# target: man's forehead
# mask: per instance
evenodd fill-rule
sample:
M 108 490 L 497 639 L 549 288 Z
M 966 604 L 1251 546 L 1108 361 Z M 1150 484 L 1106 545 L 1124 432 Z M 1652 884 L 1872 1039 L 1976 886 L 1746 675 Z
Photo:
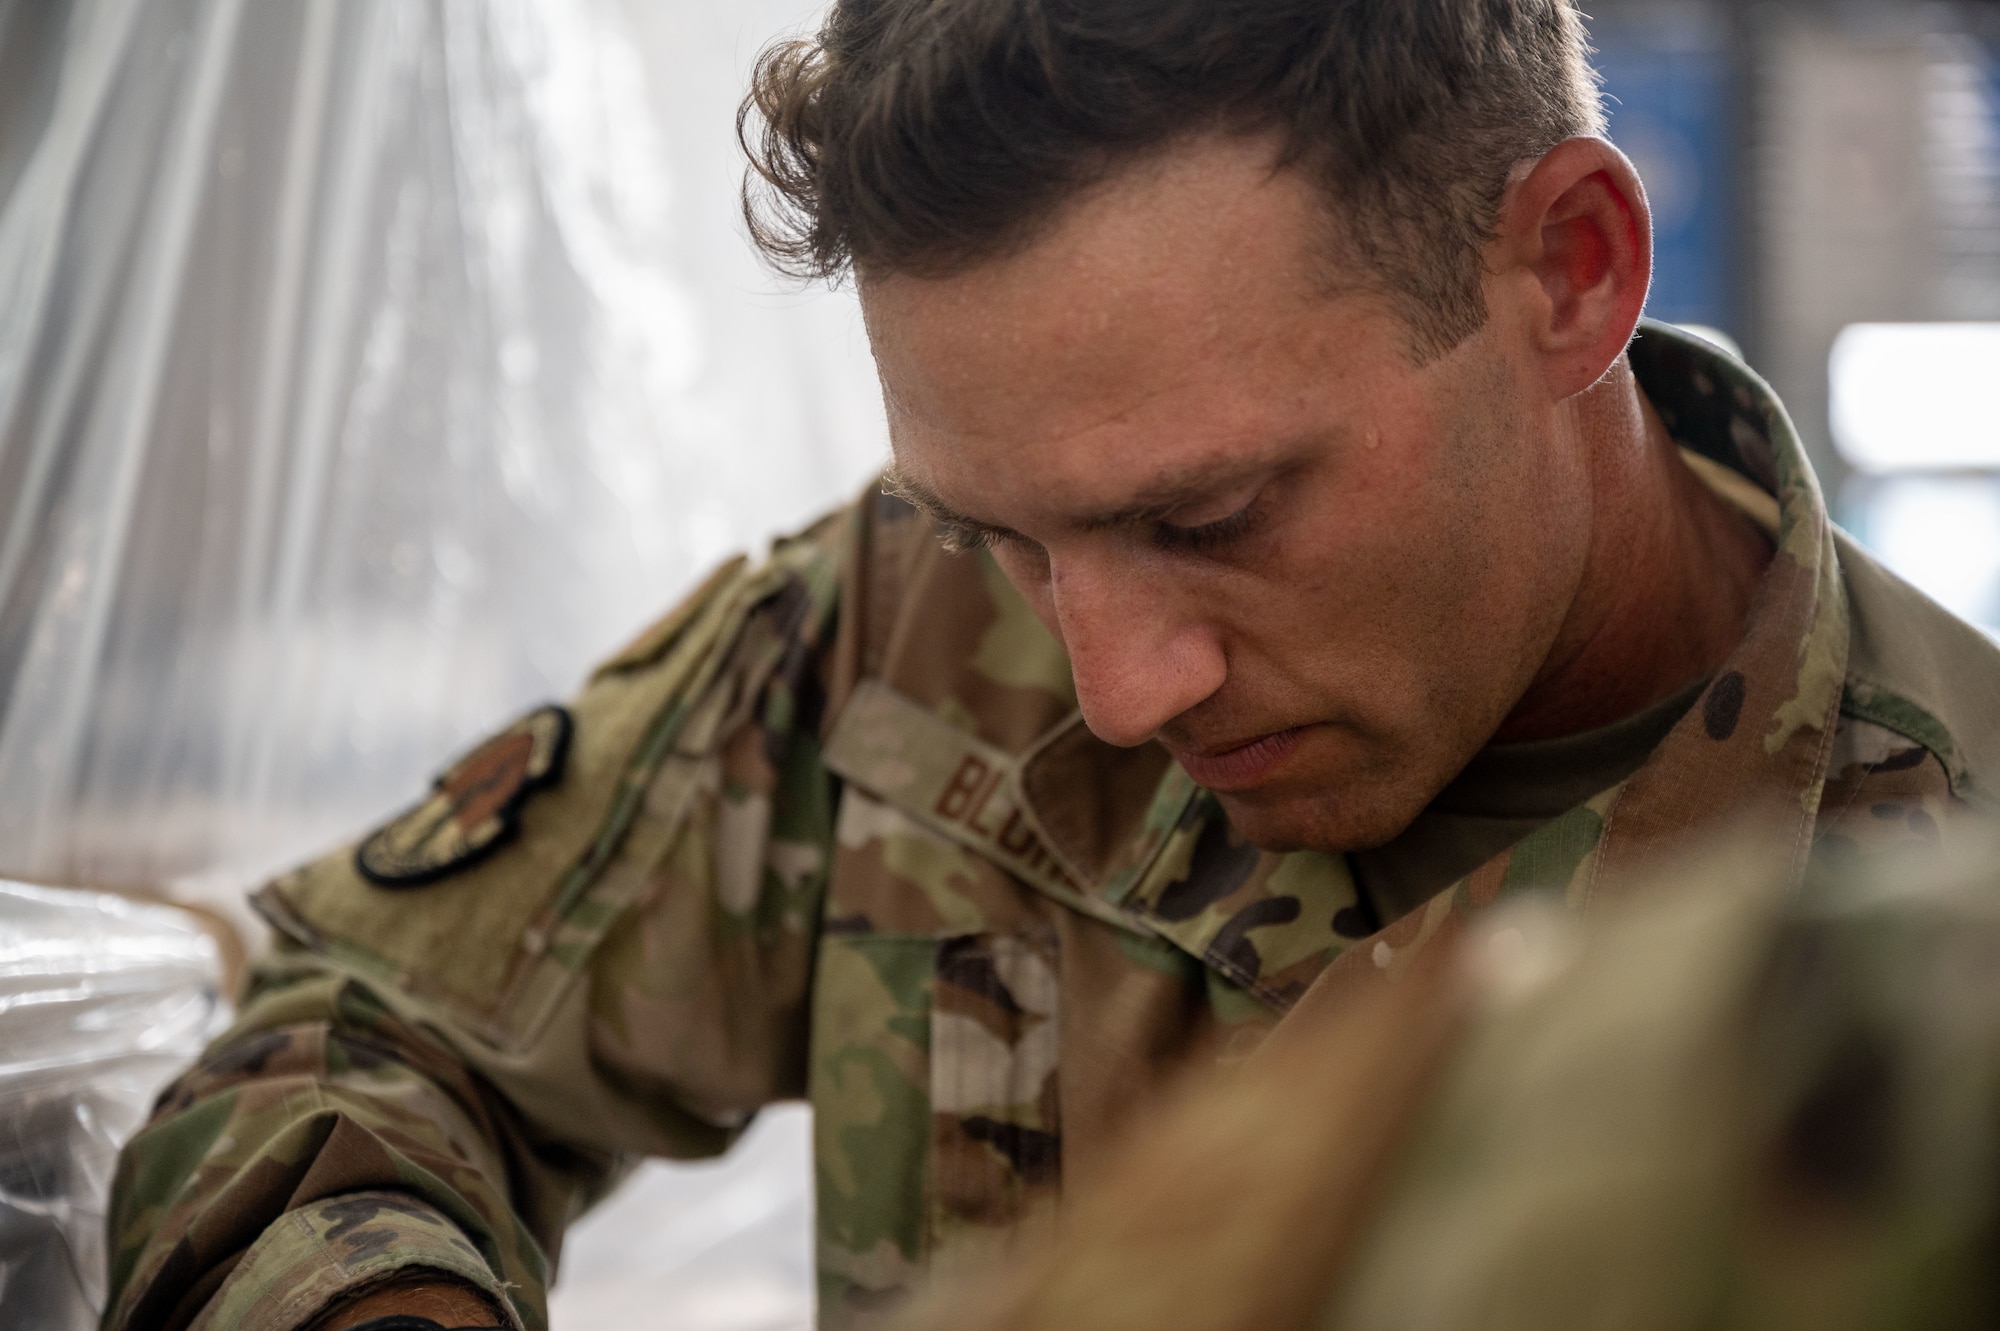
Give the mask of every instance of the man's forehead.
M 1148 396 L 1173 395 L 1217 360 L 1274 336 L 1318 305 L 1323 288 L 1322 200 L 1313 186 L 1271 164 L 1275 145 L 1216 136 L 1119 173 L 1065 205 L 1043 229 L 1018 248 L 937 275 L 894 271 L 864 274 L 858 285 L 862 309 L 893 417 L 959 432 L 976 431 L 992 417 L 1035 407 L 1067 429 L 1086 424 L 1106 401 L 1119 411 L 1139 409 Z

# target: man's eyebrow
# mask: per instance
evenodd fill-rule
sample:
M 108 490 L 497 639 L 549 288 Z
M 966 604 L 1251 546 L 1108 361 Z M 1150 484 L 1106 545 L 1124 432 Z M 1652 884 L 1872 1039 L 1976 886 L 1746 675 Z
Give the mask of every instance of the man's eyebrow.
M 883 493 L 903 500 L 922 512 L 940 526 L 958 532 L 996 538 L 1014 538 L 1018 535 L 1009 528 L 976 519 L 954 510 L 932 491 L 903 472 L 892 462 L 883 474 L 880 484 Z
M 1273 463 L 1266 457 L 1229 459 L 1193 466 L 1163 478 L 1146 487 L 1130 503 L 1114 509 L 1076 519 L 1077 525 L 1091 531 L 1152 524 L 1164 521 L 1177 509 L 1272 469 Z
M 1229 459 L 1190 467 L 1160 479 L 1143 489 L 1131 502 L 1097 513 L 1071 517 L 1070 524 L 1087 532 L 1153 524 L 1168 518 L 1176 509 L 1274 467 L 1270 458 Z M 1014 530 L 960 513 L 923 485 L 903 473 L 892 463 L 883 476 L 882 490 L 913 505 L 942 526 L 962 532 L 997 538 L 1017 538 Z

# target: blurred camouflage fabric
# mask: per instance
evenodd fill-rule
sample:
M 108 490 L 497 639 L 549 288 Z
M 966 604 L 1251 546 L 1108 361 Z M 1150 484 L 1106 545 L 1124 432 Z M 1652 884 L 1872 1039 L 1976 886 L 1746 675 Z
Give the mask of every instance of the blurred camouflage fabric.
M 2000 1323 L 2000 840 L 1955 858 L 1918 844 L 1814 869 L 1800 892 L 1762 844 L 1689 862 L 1586 924 L 1556 903 L 1529 899 L 1500 906 L 1447 959 L 1354 1003 L 1323 1004 L 1314 990 L 1267 1047 L 1140 1131 L 1098 1184 L 1073 1200 L 1063 1243 L 980 1280 L 929 1290 L 898 1331 L 1037 1331 L 1130 1329 L 1606 1331 L 1969 1329 Z
M 1159 746 L 1114 750 L 1082 726 L 1065 656 L 984 553 L 949 554 L 904 503 L 873 496 L 777 548 L 762 568 L 734 563 L 598 673 L 573 706 L 566 762 L 549 787 L 508 806 L 513 838 L 446 837 L 442 855 L 493 848 L 425 886 L 371 883 L 346 851 L 278 880 L 257 901 L 285 940 L 261 965 L 241 1021 L 165 1099 L 152 1126 L 127 1148 L 113 1204 L 111 1328 L 289 1328 L 395 1272 L 429 1268 L 469 1280 L 538 1328 L 563 1229 L 638 1156 L 720 1153 L 762 1104 L 803 1096 L 815 1107 L 821 1321 L 832 1328 L 878 1325 L 924 1272 L 959 1269 L 1047 1230 L 1059 1192 L 1098 1168 L 1137 1110 L 1184 1071 L 1249 1052 L 1311 985 L 1330 1002 L 1360 1004 L 1502 897 L 1542 888 L 1581 912 L 1652 869 L 1716 818 L 1753 822 L 1787 879 L 1884 842 L 1938 841 L 2000 782 L 2000 651 L 1885 572 L 1835 530 L 1783 409 L 1744 367 L 1670 331 L 1649 325 L 1632 352 L 1641 383 L 1705 479 L 1769 529 L 1777 552 L 1742 645 L 1640 771 L 1530 835 L 1418 910 L 1396 920 L 1358 889 L 1346 857 L 1247 847 Z

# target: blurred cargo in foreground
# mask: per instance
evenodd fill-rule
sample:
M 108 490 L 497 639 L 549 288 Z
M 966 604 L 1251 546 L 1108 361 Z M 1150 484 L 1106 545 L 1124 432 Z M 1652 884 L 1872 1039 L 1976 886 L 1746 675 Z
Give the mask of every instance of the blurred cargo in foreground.
M 1140 1328 L 1599 1329 L 1985 1327 L 2000 1321 L 2000 1288 L 1991 1261 L 2000 1233 L 2000 860 L 1992 841 L 1950 862 L 1917 851 L 1820 869 L 1803 893 L 1786 892 L 1778 866 L 1747 850 L 1694 861 L 1591 924 L 1533 899 L 1504 908 L 1440 963 L 1356 1005 L 1306 1001 L 1263 1051 L 1156 1122 L 1075 1206 L 1062 1245 L 976 1285 L 938 1288 L 902 1329 L 952 1326 L 970 1331 Z

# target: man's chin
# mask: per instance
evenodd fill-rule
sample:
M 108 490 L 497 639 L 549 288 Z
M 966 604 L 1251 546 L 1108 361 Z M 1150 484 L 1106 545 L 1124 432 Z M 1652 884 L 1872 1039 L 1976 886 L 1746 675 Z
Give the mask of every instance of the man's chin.
M 1259 849 L 1275 853 L 1306 851 L 1335 854 L 1374 848 L 1389 842 L 1407 828 L 1421 810 L 1421 803 L 1405 812 L 1402 800 L 1385 800 L 1372 791 L 1373 798 L 1330 796 L 1320 792 L 1306 793 L 1255 790 L 1216 794 L 1236 835 Z

